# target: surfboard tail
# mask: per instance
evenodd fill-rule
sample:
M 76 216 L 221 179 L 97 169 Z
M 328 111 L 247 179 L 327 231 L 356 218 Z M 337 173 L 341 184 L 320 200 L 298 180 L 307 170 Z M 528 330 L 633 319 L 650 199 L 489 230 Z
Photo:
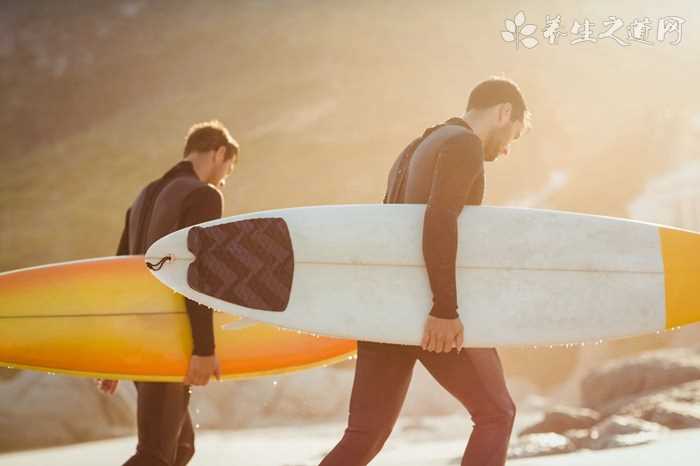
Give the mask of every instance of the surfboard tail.
M 665 282 L 666 320 L 666 328 L 670 329 L 700 321 L 700 234 L 691 231 L 659 227 L 661 250 L 663 258 Z

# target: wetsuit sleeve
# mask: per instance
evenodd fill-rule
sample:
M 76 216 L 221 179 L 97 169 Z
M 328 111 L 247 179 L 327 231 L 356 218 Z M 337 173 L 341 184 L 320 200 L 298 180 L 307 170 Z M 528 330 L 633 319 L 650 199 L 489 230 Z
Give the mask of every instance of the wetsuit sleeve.
M 185 200 L 183 206 L 183 227 L 189 226 L 216 219 L 221 218 L 223 211 L 223 198 L 219 191 L 210 186 L 205 186 L 192 192 Z M 200 356 L 209 356 L 214 354 L 215 350 L 213 327 L 213 311 L 207 307 L 186 298 L 186 307 L 191 326 L 193 341 L 193 354 Z
M 423 252 L 433 297 L 433 304 L 430 315 L 440 318 L 457 318 L 456 274 L 455 269 L 458 239 L 458 218 L 463 208 L 466 197 L 474 182 L 483 169 L 483 155 L 480 141 L 476 136 L 469 134 L 454 139 L 446 144 L 437 156 L 431 189 L 424 218 L 423 237 Z
M 126 213 L 124 226 L 116 254 L 118 256 L 129 255 L 129 225 L 130 209 L 128 209 Z

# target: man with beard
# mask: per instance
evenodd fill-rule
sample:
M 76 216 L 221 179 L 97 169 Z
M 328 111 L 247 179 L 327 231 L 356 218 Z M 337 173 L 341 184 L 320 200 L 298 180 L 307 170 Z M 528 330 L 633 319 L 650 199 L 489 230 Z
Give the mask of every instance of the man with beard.
M 233 171 L 238 160 L 239 146 L 220 122 L 213 121 L 192 125 L 186 140 L 183 159 L 162 176 L 145 187 L 127 212 L 124 229 L 116 255 L 144 254 L 151 244 L 167 234 L 189 226 L 220 218 L 223 211 L 223 196 L 219 188 L 223 187 L 226 179 Z M 137 390 L 137 418 L 138 440 L 136 452 L 124 465 L 129 466 L 185 466 L 194 454 L 194 432 L 188 408 L 191 385 L 206 385 L 213 376 L 219 378 L 219 363 L 215 353 L 212 310 L 189 299 L 185 299 L 193 340 L 193 349 L 187 373 L 182 383 L 135 382 Z M 101 380 L 98 387 L 106 393 L 113 394 L 119 381 Z
M 464 333 L 457 309 L 456 274 L 455 269 L 458 234 L 458 217 L 465 205 L 481 205 L 484 189 L 484 160 L 491 161 L 510 153 L 510 144 L 521 135 L 529 124 L 529 113 L 517 84 L 502 78 L 491 78 L 477 85 L 472 91 L 464 114 L 427 130 L 404 149 L 390 171 L 385 203 L 427 204 L 423 228 L 423 249 L 428 277 L 433 294 L 433 305 L 426 319 L 421 347 L 359 341 L 347 430 L 341 440 L 322 462 L 320 466 L 359 466 L 368 464 L 380 450 L 393 429 L 406 395 L 416 360 L 420 361 L 440 384 L 463 404 L 471 415 L 474 428 L 462 459 L 461 466 L 504 466 L 515 414 L 515 406 L 508 392 L 501 364 L 495 348 L 462 349 Z

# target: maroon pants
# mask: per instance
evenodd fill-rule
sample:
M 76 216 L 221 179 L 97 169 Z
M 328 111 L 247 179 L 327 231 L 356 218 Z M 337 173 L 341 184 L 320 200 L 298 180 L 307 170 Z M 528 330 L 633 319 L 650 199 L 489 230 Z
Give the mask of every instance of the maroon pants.
M 348 425 L 341 440 L 322 462 L 320 466 L 365 466 L 377 455 L 390 434 L 397 419 L 408 389 L 416 360 L 420 361 L 437 381 L 451 394 L 461 402 L 471 415 L 474 427 L 462 460 L 461 466 L 503 466 L 506 460 L 507 450 L 515 415 L 515 406 L 508 392 L 501 364 L 496 350 L 491 348 L 469 349 L 441 354 L 423 351 L 420 347 L 359 342 L 357 362 L 350 406 Z
M 188 409 L 190 395 L 188 386 L 178 383 L 136 382 L 137 394 L 137 411 L 138 443 L 136 453 L 122 466 L 185 466 L 194 454 L 194 432 Z

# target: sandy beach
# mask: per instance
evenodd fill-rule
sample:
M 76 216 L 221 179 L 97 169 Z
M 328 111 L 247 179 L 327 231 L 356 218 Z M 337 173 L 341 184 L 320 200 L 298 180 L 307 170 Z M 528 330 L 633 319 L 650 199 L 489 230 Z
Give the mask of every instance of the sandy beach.
M 275 427 L 229 431 L 201 431 L 198 436 L 198 451 L 190 465 L 195 466 L 237 465 L 242 466 L 314 466 L 338 439 L 344 427 L 343 423 L 327 423 L 312 425 Z M 452 416 L 402 419 L 381 453 L 371 464 L 375 466 L 443 466 L 458 465 L 469 429 L 462 416 Z M 689 466 L 697 463 L 697 446 L 700 439 L 700 430 L 670 432 L 659 441 L 641 446 L 600 451 L 582 451 L 570 454 L 514 460 L 507 462 L 511 466 L 642 466 Z M 41 466 L 49 464 L 59 466 L 85 466 L 98 464 L 119 464 L 129 456 L 135 444 L 134 437 L 0 455 L 0 466 Z M 516 430 L 533 419 L 534 415 L 524 415 L 519 418 Z

